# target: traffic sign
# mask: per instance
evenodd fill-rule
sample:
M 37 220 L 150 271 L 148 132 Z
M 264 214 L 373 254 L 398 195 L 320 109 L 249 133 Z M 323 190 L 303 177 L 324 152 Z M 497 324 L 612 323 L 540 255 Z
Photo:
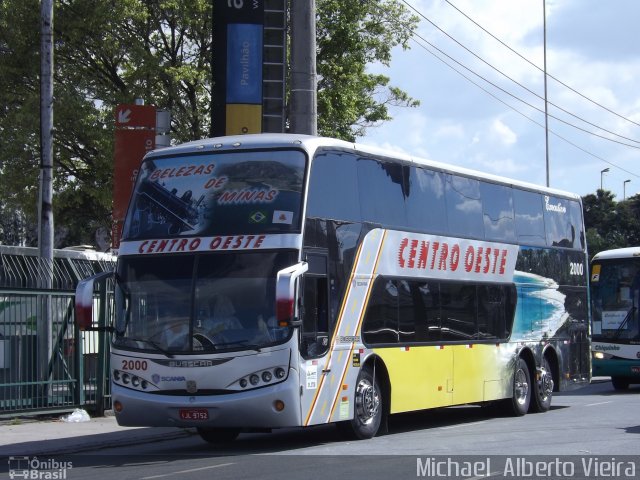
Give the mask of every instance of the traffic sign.
M 154 106 L 127 104 L 120 104 L 116 107 L 115 118 L 115 122 L 116 128 L 137 127 L 141 127 L 155 129 L 156 123 L 156 107 Z

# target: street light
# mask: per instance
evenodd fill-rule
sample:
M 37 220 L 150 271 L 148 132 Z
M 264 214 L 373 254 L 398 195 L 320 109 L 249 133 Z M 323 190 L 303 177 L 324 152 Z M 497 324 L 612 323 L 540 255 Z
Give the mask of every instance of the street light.
M 626 200 L 626 184 L 630 182 L 632 180 L 628 179 L 623 182 L 623 200 Z
M 607 172 L 609 172 L 610 169 L 608 168 L 604 168 L 606 169 L 601 170 L 601 186 L 600 190 L 603 190 L 603 174 Z

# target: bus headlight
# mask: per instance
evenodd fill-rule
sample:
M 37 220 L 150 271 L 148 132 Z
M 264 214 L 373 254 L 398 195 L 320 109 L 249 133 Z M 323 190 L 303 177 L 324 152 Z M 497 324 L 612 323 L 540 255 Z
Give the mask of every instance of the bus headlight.
M 249 386 L 256 387 L 260 387 L 274 384 L 282 381 L 287 377 L 286 367 L 277 366 L 279 367 L 274 367 L 249 374 L 237 380 L 228 387 L 236 390 L 240 389 L 244 389 Z
M 603 352 L 599 351 L 595 351 L 594 353 L 593 351 L 593 358 L 599 360 L 601 360 L 613 358 L 613 355 Z
M 146 390 L 150 388 L 153 389 L 157 389 L 157 387 L 144 378 L 129 372 L 125 372 L 118 370 L 114 369 L 112 378 L 115 383 L 126 386 L 130 389 L 132 387 L 139 390 Z

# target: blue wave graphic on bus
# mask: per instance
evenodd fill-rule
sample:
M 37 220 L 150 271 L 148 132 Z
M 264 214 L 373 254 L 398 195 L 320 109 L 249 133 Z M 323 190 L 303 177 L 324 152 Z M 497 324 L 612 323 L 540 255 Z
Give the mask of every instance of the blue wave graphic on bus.
M 567 320 L 568 314 L 565 308 L 565 295 L 559 291 L 559 286 L 554 280 L 531 273 L 516 271 L 514 275 L 514 281 L 517 285 L 518 299 L 512 335 L 512 339 L 537 339 L 554 336 Z

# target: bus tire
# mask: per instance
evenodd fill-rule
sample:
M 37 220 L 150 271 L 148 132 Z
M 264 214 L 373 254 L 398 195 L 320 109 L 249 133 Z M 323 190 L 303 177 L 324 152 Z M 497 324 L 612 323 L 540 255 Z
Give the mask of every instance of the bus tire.
M 339 429 L 350 437 L 358 439 L 369 439 L 373 437 L 377 434 L 380 427 L 383 415 L 383 403 L 382 392 L 377 378 L 374 379 L 371 369 L 365 366 L 360 372 L 357 379 L 354 403 L 354 417 L 351 421 L 341 422 L 338 425 Z
M 198 427 L 197 431 L 201 438 L 207 442 L 213 444 L 220 444 L 232 442 L 234 440 L 238 437 L 240 433 L 240 429 L 228 428 L 210 428 Z
M 519 358 L 516 363 L 515 371 L 513 376 L 512 393 L 511 398 L 505 401 L 506 410 L 513 416 L 522 416 L 526 414 L 530 405 L 532 392 L 531 383 L 531 376 L 526 362 L 521 358 Z
M 551 405 L 554 386 L 553 378 L 549 362 L 548 362 L 547 357 L 543 357 L 542 364 L 539 372 L 536 373 L 536 379 L 533 383 L 533 391 L 530 406 L 530 411 L 536 413 L 540 413 L 548 411 Z
M 611 381 L 613 386 L 615 390 L 626 390 L 629 388 L 630 382 L 624 377 L 611 377 Z

